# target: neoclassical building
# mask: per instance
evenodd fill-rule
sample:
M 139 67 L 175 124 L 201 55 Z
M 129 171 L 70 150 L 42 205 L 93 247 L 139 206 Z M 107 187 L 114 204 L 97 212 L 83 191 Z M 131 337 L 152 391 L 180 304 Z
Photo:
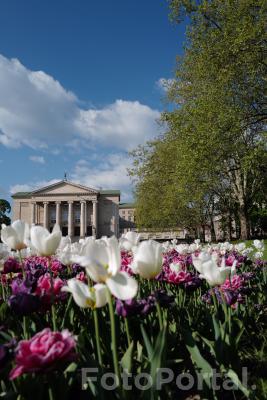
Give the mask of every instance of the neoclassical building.
M 12 220 L 21 219 L 31 224 L 42 225 L 51 231 L 55 223 L 60 225 L 64 237 L 68 235 L 74 239 L 93 235 L 97 237 L 114 235 L 119 237 L 119 214 L 120 190 L 98 190 L 77 184 L 69 181 L 65 179 L 56 183 L 31 192 L 20 192 L 13 194 L 13 211 Z

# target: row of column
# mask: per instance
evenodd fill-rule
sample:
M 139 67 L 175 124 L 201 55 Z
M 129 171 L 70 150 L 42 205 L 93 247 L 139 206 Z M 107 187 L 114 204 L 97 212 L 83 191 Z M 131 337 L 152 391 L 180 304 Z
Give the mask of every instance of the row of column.
M 86 237 L 87 221 L 87 209 L 86 204 L 88 203 L 84 200 L 80 200 L 80 205 L 81 209 L 80 214 L 80 237 Z M 68 236 L 74 236 L 74 220 L 73 205 L 74 201 L 68 201 Z M 97 204 L 98 204 L 97 200 L 93 200 L 93 219 L 92 232 L 93 236 L 97 236 L 97 227 L 98 223 L 97 218 Z M 43 205 L 44 209 L 43 220 L 43 224 L 45 228 L 49 229 L 48 216 L 48 210 L 49 202 L 44 200 Z M 56 200 L 56 224 L 61 225 L 61 202 Z M 36 220 L 36 202 L 32 202 L 32 206 L 31 223 L 35 224 Z

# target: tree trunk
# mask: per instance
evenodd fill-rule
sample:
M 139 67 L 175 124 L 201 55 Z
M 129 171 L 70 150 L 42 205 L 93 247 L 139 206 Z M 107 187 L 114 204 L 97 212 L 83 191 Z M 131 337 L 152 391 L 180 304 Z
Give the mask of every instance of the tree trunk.
M 249 237 L 248 221 L 246 211 L 244 207 L 240 208 L 238 213 L 240 222 L 240 239 L 245 240 L 247 240 Z
M 232 239 L 232 221 L 231 216 L 229 213 L 228 222 L 228 229 L 229 241 L 233 240 Z
M 211 242 L 215 242 L 217 240 L 216 235 L 214 224 L 213 218 L 211 214 L 210 219 L 210 228 L 211 238 Z
M 202 225 L 202 238 L 201 238 L 204 243 L 206 242 L 205 231 L 205 225 Z

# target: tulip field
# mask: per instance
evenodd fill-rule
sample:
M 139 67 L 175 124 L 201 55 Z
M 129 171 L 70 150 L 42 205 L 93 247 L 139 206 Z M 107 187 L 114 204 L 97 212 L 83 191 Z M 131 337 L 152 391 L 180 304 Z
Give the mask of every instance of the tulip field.
M 263 241 L 255 240 L 248 245 L 241 243 L 202 244 L 197 240 L 191 244 L 172 242 L 159 243 L 151 240 L 140 242 L 137 233 L 129 232 L 117 241 L 116 237 L 96 239 L 89 237 L 74 243 L 67 237 L 63 237 L 59 227 L 55 226 L 52 233 L 40 226 L 29 226 L 19 219 L 10 226 L 2 226 L 0 249 L 1 286 L 0 291 L 0 399 L 33 399 L 189 399 L 193 400 L 210 399 L 264 399 L 267 393 L 266 359 L 267 353 L 266 316 L 267 312 L 266 297 L 267 275 Z

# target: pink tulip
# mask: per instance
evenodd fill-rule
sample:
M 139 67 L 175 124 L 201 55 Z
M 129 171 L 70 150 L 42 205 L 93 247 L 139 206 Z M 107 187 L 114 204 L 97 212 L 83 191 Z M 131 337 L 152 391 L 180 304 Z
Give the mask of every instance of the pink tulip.
M 20 376 L 25 373 L 38 372 L 47 372 L 56 369 L 60 364 L 72 361 L 76 358 L 75 345 L 75 339 L 68 330 L 64 330 L 61 332 L 53 332 L 48 328 L 47 328 L 40 332 L 39 332 L 29 340 L 24 340 L 20 341 L 16 350 L 16 358 L 15 356 L 16 365 L 10 373 L 9 378 L 12 380 Z

